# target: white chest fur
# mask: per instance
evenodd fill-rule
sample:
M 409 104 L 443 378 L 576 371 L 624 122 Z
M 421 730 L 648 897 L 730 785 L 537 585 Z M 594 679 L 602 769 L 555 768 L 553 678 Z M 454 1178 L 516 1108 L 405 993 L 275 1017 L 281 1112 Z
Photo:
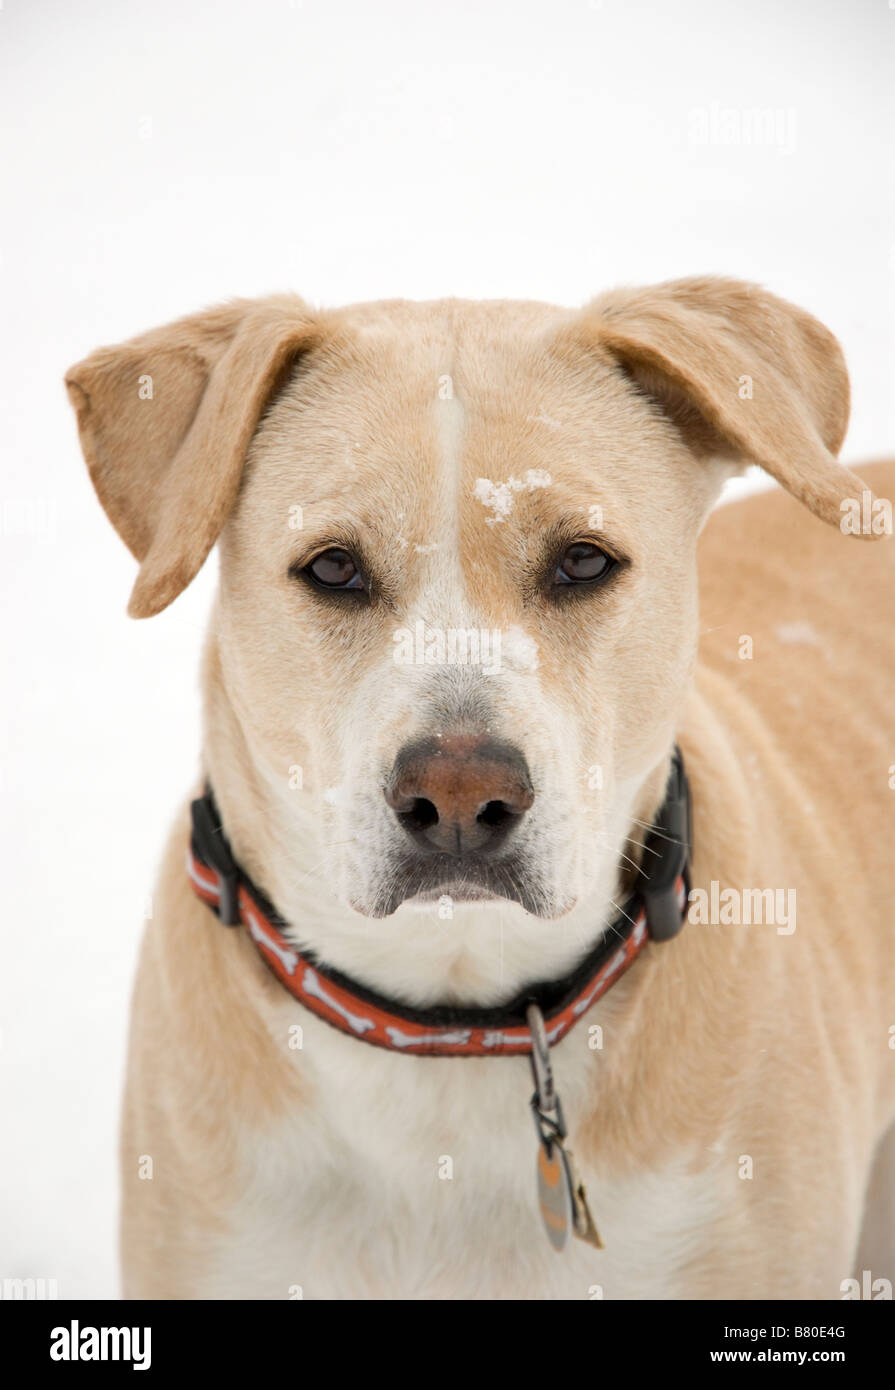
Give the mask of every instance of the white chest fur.
M 230 1229 L 212 1259 L 200 1297 L 474 1299 L 667 1297 L 681 1294 L 675 1282 L 682 1258 L 693 1254 L 693 1232 L 709 1230 L 715 1205 L 713 1180 L 687 1174 L 683 1163 L 662 1175 L 607 1184 L 585 1169 L 582 1173 L 607 1248 L 603 1253 L 573 1239 L 560 1254 L 550 1247 L 537 1209 L 535 1173 L 537 1142 L 529 1104 L 532 1087 L 528 1058 L 440 1059 L 399 1056 L 361 1045 L 302 1013 L 303 1046 L 291 1056 L 315 1087 L 314 1102 L 267 1134 L 254 1134 L 244 1152 L 245 1192 L 229 1216 Z M 586 1030 L 577 1030 L 553 1054 L 572 1139 L 592 1068 L 600 1066 L 600 1054 L 589 1049 Z

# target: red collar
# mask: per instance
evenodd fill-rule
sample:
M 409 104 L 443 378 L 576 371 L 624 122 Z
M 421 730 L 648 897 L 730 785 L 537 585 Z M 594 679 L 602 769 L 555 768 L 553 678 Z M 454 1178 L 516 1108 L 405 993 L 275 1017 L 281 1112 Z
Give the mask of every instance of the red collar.
M 555 1045 L 628 968 L 650 938 L 664 941 L 681 929 L 687 909 L 690 853 L 689 793 L 680 752 L 676 749 L 666 797 L 645 847 L 645 863 L 636 887 L 593 951 L 564 979 L 532 984 L 507 1005 L 495 1008 L 441 1007 L 416 1009 L 376 994 L 293 945 L 286 934 L 288 926 L 233 859 L 210 791 L 192 803 L 193 832 L 186 866 L 195 892 L 227 926 L 243 925 L 265 961 L 286 989 L 309 1010 L 346 1034 L 379 1047 L 408 1054 L 435 1056 L 498 1056 L 532 1053 L 532 1038 L 525 1009 L 533 1003 L 542 1010 L 548 1045 Z

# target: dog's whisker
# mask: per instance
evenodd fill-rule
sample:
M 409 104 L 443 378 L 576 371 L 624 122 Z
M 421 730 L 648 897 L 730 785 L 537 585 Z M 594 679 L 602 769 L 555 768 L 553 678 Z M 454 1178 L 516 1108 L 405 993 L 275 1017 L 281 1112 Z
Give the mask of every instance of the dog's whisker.
M 625 837 L 625 842 L 645 852 L 653 855 L 656 857 L 661 857 L 660 852 L 641 842 L 635 840 L 630 837 Z
M 663 839 L 671 843 L 678 843 L 675 837 L 667 835 L 657 829 L 655 826 L 632 817 L 634 823 L 646 829 L 657 838 Z
M 610 898 L 609 902 L 619 915 L 625 918 L 625 920 L 635 926 L 637 920 L 624 911 L 622 907 Z M 614 925 L 610 922 L 610 929 L 621 937 L 622 935 Z

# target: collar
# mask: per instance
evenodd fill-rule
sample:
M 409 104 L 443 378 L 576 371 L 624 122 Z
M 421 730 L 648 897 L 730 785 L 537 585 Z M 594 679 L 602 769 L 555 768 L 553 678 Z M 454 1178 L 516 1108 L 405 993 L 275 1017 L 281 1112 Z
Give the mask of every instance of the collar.
M 186 867 L 194 890 L 226 926 L 244 926 L 263 959 L 287 990 L 311 1012 L 346 1034 L 379 1047 L 408 1054 L 434 1056 L 492 1056 L 530 1054 L 534 1047 L 526 1013 L 533 1003 L 542 1013 L 548 1047 L 556 1044 L 628 968 L 649 940 L 665 942 L 681 930 L 687 909 L 692 838 L 689 788 L 680 751 L 675 748 L 664 801 L 645 843 L 642 866 L 632 892 L 595 947 L 570 974 L 558 980 L 532 983 L 506 1005 L 492 1008 L 437 1006 L 419 1010 L 374 992 L 321 962 L 310 951 L 298 949 L 288 937 L 289 926 L 237 863 L 230 850 L 210 787 L 192 805 L 192 832 Z

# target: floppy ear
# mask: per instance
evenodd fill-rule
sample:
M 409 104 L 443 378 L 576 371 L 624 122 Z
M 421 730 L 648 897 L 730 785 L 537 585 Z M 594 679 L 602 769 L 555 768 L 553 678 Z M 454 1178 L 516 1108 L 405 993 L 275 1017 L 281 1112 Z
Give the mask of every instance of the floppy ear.
M 639 290 L 619 290 L 603 295 L 586 308 L 571 330 L 579 342 L 606 349 L 638 388 L 664 411 L 697 454 L 758 464 L 825 522 L 840 525 L 843 500 L 869 490 L 857 476 L 834 460 L 845 436 L 849 411 L 849 382 L 843 355 L 835 337 L 810 315 L 752 284 L 712 277 L 681 280 Z
M 69 371 L 65 380 L 77 417 L 82 448 L 97 494 L 112 523 L 141 565 L 127 611 L 134 617 L 151 616 L 166 607 L 195 576 L 217 538 L 236 497 L 247 450 L 264 408 L 298 353 L 313 342 L 316 325 L 308 309 L 298 297 L 280 296 L 265 301 L 237 301 L 184 319 L 115 347 L 99 349 Z

